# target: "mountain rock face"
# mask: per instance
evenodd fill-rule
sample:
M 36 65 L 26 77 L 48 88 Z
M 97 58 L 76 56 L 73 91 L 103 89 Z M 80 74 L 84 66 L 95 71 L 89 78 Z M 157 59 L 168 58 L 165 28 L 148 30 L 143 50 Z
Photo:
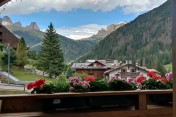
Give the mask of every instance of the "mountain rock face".
M 163 64 L 167 64 L 171 62 L 171 46 L 171 41 L 172 43 L 171 36 L 172 21 L 171 14 L 171 0 L 168 0 L 168 1 L 159 7 L 137 17 L 137 18 L 125 25 L 112 32 L 108 35 L 101 41 L 98 44 L 93 50 L 83 57 L 82 56 L 81 61 L 83 61 L 89 59 L 114 59 L 122 61 L 128 60 L 132 60 L 135 62 L 137 62 L 142 65 L 153 68 L 156 66 L 157 61 L 161 62 Z M 117 28 L 115 26 L 111 26 L 106 29 L 111 31 Z
M 78 41 L 70 39 L 61 35 L 58 35 L 60 40 L 62 51 L 63 49 L 64 56 L 64 60 L 66 63 L 70 62 L 75 59 L 78 58 L 83 55 L 89 51 L 94 47 L 95 47 L 96 43 L 92 42 L 93 41 L 88 41 L 80 40 Z M 38 52 L 40 49 L 42 41 L 44 37 L 44 32 L 38 30 L 34 30 L 29 28 L 21 27 L 14 25 L 7 25 L 6 27 L 14 34 L 24 38 L 27 45 L 30 49 Z
M 128 23 L 126 22 L 122 22 L 118 24 L 112 24 L 108 26 L 107 27 L 106 29 L 102 28 L 102 29 L 98 31 L 98 33 L 90 37 L 82 39 L 80 40 L 89 40 L 97 42 L 97 43 L 103 39 L 112 32 L 125 25 L 126 24 Z
M 4 16 L 2 19 L 2 22 L 0 22 L 4 25 L 13 25 L 13 23 L 9 17 L 8 16 Z
M 13 25 L 13 22 L 12 22 L 10 17 L 6 16 L 2 17 L 4 18 L 0 18 L 0 23 L 1 23 L 5 26 L 12 25 L 20 27 L 23 27 L 21 23 L 22 22 L 17 21 L 19 22 L 15 22 Z M 40 29 L 37 24 L 36 22 L 31 22 L 31 24 L 30 25 L 25 27 L 27 29 L 33 29 L 31 30 L 35 29 L 36 30 L 40 30 Z
M 13 25 L 15 26 L 22 27 L 22 26 L 21 22 L 15 22 Z
M 27 29 L 31 29 L 40 30 L 40 29 L 37 24 L 36 22 L 30 22 L 32 23 L 28 26 L 26 26 Z

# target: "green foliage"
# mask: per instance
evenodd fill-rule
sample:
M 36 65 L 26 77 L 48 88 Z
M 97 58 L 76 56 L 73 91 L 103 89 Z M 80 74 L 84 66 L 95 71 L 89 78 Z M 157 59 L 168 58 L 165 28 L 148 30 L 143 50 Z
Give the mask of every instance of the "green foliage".
M 37 52 L 35 51 L 30 51 L 32 50 L 28 51 L 27 55 L 28 57 L 28 58 L 32 59 L 37 60 L 38 56 L 37 58 Z
M 16 54 L 17 59 L 16 60 L 17 67 L 18 65 L 20 68 L 24 68 L 24 67 L 27 63 L 27 57 L 28 59 L 27 54 L 27 49 L 25 41 L 23 37 L 19 40 L 17 47 Z
M 66 78 L 70 78 L 69 77 L 73 76 L 74 72 L 72 68 L 70 67 L 68 67 L 66 73 Z
M 79 78 L 84 79 L 85 76 L 89 76 L 88 75 L 87 73 L 75 73 L 74 72 L 73 77 L 81 77 Z
M 135 83 L 129 83 L 125 81 L 116 79 L 117 80 L 113 80 L 113 81 L 109 83 L 110 90 L 121 90 L 119 91 L 124 90 L 133 90 L 137 89 L 137 87 Z
M 0 51 L 3 51 L 4 45 L 0 43 Z
M 106 79 L 105 81 L 105 78 L 98 78 L 100 79 L 96 79 L 95 81 L 90 82 L 90 87 L 91 85 L 90 90 L 93 91 L 105 91 L 109 90 L 109 87 Z
M 139 16 L 134 20 L 113 32 L 107 36 L 101 41 L 99 43 L 92 51 L 88 54 L 81 58 L 82 62 L 88 59 L 113 59 L 120 60 L 124 62 L 126 60 L 134 60 L 141 65 L 146 66 L 149 68 L 154 68 L 157 62 L 157 58 L 160 58 L 162 64 L 167 64 L 171 62 L 172 61 L 171 42 L 172 42 L 171 37 L 171 22 L 172 24 L 170 8 L 171 4 L 170 0 L 165 3 L 159 7 Z
M 68 92 L 69 90 L 69 83 L 68 83 L 66 78 L 62 73 L 59 77 L 59 79 L 55 80 L 53 83 L 55 87 L 55 92 Z
M 94 47 L 95 47 L 96 43 L 91 41 L 79 40 L 73 40 L 71 39 L 58 34 L 58 35 L 60 38 L 61 47 L 63 51 L 64 55 L 64 62 L 69 62 L 83 55 L 89 51 Z M 24 37 L 25 40 L 27 45 L 29 46 L 31 51 L 36 51 L 37 53 L 39 52 L 41 48 L 41 44 L 40 44 L 42 41 L 44 36 L 44 32 L 43 32 L 36 30 L 27 29 L 22 27 L 19 27 L 12 25 L 5 26 L 15 34 L 19 35 L 20 37 Z
M 167 71 L 166 70 L 163 64 L 162 65 L 160 58 L 159 60 L 158 58 L 157 63 L 155 67 L 155 69 L 159 71 L 162 77 L 163 76 L 164 77 Z
M 31 93 L 33 94 L 34 93 L 40 94 L 41 93 L 45 93 L 49 94 L 54 93 L 55 89 L 55 88 L 54 84 L 50 83 L 51 84 L 45 84 L 42 88 L 38 87 L 34 88 Z
M 38 68 L 43 71 L 49 74 L 50 77 L 52 77 L 54 76 L 55 78 L 61 74 L 63 70 L 64 64 L 64 60 L 62 51 L 60 47 L 60 43 L 59 38 L 52 24 L 51 22 L 47 29 L 42 43 L 41 50 L 39 54 Z
M 145 81 L 142 83 L 142 89 L 171 89 L 172 87 L 172 83 L 170 82 L 164 83 L 156 79 L 149 79 Z

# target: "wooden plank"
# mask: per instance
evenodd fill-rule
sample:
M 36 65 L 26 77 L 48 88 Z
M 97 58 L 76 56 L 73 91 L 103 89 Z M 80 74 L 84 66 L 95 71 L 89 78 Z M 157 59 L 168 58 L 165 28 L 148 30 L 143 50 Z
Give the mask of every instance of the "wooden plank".
M 0 2 L 0 6 L 4 5 L 5 4 L 11 0 L 1 0 Z
M 146 110 L 147 108 L 147 103 L 146 94 L 140 94 L 139 97 L 139 110 Z
M 120 111 L 97 111 L 96 113 L 96 110 L 93 112 L 84 111 L 80 112 L 79 111 L 73 112 L 58 112 L 52 113 L 36 112 L 31 112 L 29 113 L 30 112 L 24 113 L 12 113 L 0 114 L 1 117 L 26 117 L 26 115 L 33 117 L 59 117 L 57 116 L 62 117 L 110 117 L 108 116 L 113 117 L 171 117 L 172 115 L 172 109 L 153 109 L 151 110 L 136 110 Z
M 176 117 L 176 110 L 175 112 L 176 108 L 176 12 L 175 14 L 176 8 L 176 0 L 172 0 L 172 58 L 173 62 L 172 60 L 173 72 L 173 92 L 174 90 L 173 97 L 173 117 Z
M 63 93 L 46 94 L 27 94 L 11 95 L 0 95 L 0 100 L 11 99 L 18 98 L 18 99 L 22 98 L 29 99 L 35 99 L 40 98 L 38 99 L 47 98 L 56 98 L 73 97 L 78 97 L 95 96 L 102 96 L 119 95 L 130 95 L 147 94 L 170 94 L 174 91 L 171 89 L 167 90 L 141 90 L 125 91 L 108 91 L 92 92 L 76 93 L 69 92 Z

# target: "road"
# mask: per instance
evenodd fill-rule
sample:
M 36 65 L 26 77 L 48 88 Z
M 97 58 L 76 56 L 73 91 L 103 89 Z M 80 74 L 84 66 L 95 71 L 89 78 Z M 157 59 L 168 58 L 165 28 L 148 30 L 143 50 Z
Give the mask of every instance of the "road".
M 0 83 L 0 90 L 24 90 L 24 85 L 17 85 L 11 84 L 7 85 L 9 84 Z

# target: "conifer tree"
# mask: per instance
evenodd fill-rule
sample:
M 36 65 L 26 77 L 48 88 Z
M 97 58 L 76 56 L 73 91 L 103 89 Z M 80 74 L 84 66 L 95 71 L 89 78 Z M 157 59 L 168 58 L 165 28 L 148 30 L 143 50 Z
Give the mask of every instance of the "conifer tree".
M 50 23 L 50 26 L 49 24 L 48 28 L 45 33 L 43 41 L 41 47 L 41 51 L 40 49 L 39 55 L 38 68 L 48 74 L 49 74 L 49 77 L 55 77 L 55 78 L 61 74 L 63 70 L 64 66 L 64 63 L 63 65 L 64 60 L 62 51 L 60 47 L 60 41 L 57 33 L 56 32 L 52 23 Z
M 17 47 L 16 54 L 17 59 L 16 60 L 17 67 L 18 65 L 20 68 L 24 68 L 24 67 L 27 63 L 27 57 L 28 59 L 27 54 L 27 49 L 25 41 L 23 37 L 19 40 Z

